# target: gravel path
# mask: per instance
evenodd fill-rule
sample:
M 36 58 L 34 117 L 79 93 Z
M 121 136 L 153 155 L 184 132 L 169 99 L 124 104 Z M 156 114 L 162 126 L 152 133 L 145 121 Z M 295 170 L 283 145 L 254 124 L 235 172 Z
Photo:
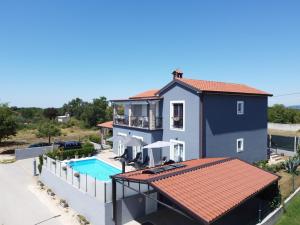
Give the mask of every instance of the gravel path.
M 54 210 L 38 198 L 36 194 L 29 189 L 36 186 L 36 179 L 32 175 L 32 159 L 24 160 L 9 164 L 0 164 L 0 225 L 35 225 L 39 224 L 44 225 L 66 225 L 62 223 L 63 219 L 59 212 Z

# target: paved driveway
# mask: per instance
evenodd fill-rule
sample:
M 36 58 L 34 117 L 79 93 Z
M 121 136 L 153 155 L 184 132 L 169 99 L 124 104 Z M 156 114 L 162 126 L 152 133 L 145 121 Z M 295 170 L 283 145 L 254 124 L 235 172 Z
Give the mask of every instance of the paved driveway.
M 35 225 L 39 224 L 44 225 L 62 225 L 60 218 L 54 216 L 58 216 L 60 215 L 52 211 L 44 204 L 39 200 L 35 194 L 30 191 L 30 187 L 36 184 L 36 180 L 32 176 L 32 159 L 26 159 L 10 164 L 0 164 L 0 225 Z

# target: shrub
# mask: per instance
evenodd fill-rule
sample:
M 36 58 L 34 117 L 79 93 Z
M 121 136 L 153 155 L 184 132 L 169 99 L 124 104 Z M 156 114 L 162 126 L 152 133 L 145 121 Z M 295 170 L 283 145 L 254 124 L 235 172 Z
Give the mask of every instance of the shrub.
M 263 160 L 259 161 L 255 163 L 254 164 L 254 165 L 259 167 L 270 172 L 275 173 L 283 169 L 284 167 L 283 163 L 273 164 L 275 165 L 270 165 L 268 164 L 268 160 Z
M 62 160 L 74 158 L 76 154 L 79 158 L 80 157 L 88 155 L 94 155 L 96 152 L 93 145 L 90 143 L 86 143 L 82 145 L 82 148 L 78 149 L 70 149 L 66 150 L 62 149 L 58 149 L 47 153 L 47 156 L 53 159 L 54 159 L 57 157 L 61 160 Z
M 39 162 L 38 167 L 39 173 L 40 175 L 42 171 L 43 161 L 43 155 L 39 155 Z
M 90 141 L 96 143 L 100 143 L 101 141 L 101 139 L 99 135 L 90 135 L 89 138 Z
M 297 169 L 300 164 L 300 159 L 297 157 L 292 157 L 294 158 L 289 158 L 288 160 L 284 162 L 284 165 L 285 169 L 288 173 L 295 174 L 297 173 Z

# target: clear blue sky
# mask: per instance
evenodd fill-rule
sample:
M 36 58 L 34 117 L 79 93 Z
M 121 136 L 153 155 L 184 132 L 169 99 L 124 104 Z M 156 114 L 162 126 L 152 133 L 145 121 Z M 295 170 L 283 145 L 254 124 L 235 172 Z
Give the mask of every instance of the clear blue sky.
M 1 0 L 0 7 L 0 102 L 8 102 L 12 105 L 23 106 L 59 106 L 75 97 L 90 100 L 96 97 L 105 96 L 109 99 L 123 98 L 151 88 L 160 88 L 171 80 L 171 71 L 176 68 L 181 68 L 184 72 L 184 76 L 191 78 L 245 83 L 272 93 L 276 95 L 300 91 L 300 1 L 264 0 L 238 1 L 175 1 L 159 0 L 155 1 L 131 0 L 122 1 L 78 0 L 32 0 Z M 274 98 L 269 102 L 280 102 L 288 105 L 300 103 L 300 94 L 288 97 Z

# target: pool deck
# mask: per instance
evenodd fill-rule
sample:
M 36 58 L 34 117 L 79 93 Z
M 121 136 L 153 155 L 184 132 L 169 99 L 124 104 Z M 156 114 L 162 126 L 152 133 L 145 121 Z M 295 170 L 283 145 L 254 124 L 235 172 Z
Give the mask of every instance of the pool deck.
M 116 167 L 121 170 L 122 169 L 122 165 L 120 161 L 119 160 L 115 160 L 114 157 L 118 156 L 111 150 L 113 149 L 109 149 L 107 150 L 101 150 L 101 151 L 96 157 Z M 125 169 L 126 172 L 131 171 L 137 170 L 132 166 L 126 166 Z

